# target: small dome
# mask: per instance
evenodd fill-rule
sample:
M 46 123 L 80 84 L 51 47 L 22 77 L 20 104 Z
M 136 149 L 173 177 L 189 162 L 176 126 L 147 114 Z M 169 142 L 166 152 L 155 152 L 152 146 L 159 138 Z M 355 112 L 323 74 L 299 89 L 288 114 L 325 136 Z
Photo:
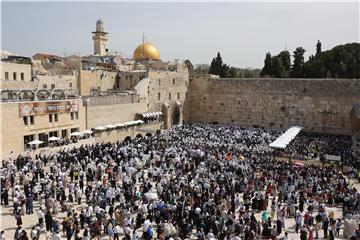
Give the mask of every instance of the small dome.
M 96 26 L 96 31 L 100 32 L 104 32 L 104 24 L 102 20 L 100 18 L 98 21 L 97 19 Z
M 145 60 L 160 60 L 160 53 L 155 46 L 150 43 L 146 42 L 148 43 L 141 44 L 136 48 L 133 54 L 133 59 L 138 61 Z

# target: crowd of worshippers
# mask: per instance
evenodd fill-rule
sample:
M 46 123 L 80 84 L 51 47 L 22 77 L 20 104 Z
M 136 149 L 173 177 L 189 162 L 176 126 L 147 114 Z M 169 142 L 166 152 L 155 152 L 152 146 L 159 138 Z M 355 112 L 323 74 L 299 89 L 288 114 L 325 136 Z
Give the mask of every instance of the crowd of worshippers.
M 45 234 L 53 239 L 150 239 L 244 239 L 287 239 L 289 228 L 285 223 L 285 219 L 291 219 L 299 239 L 312 239 L 319 237 L 333 239 L 342 234 L 345 218 L 360 219 L 360 195 L 338 171 L 331 167 L 300 166 L 287 162 L 276 161 L 269 152 L 268 145 L 280 135 L 279 131 L 262 129 L 247 129 L 235 126 L 229 126 L 198 124 L 189 124 L 171 129 L 163 134 L 159 134 L 111 143 L 99 143 L 61 151 L 54 154 L 37 155 L 33 158 L 25 156 L 3 161 L 1 172 L 1 207 L 11 207 L 17 226 L 13 239 L 38 239 L 41 234 Z M 30 231 L 22 228 L 24 214 L 32 214 L 39 220 Z M 329 207 L 342 207 L 343 219 L 334 218 L 334 212 L 327 209 Z M 360 236 L 360 230 L 356 227 L 351 234 L 353 240 Z M 344 147 L 334 142 L 333 148 Z
M 324 154 L 331 155 L 340 156 L 343 161 L 347 164 L 351 164 L 355 159 L 355 155 L 352 149 L 352 141 L 350 136 L 334 135 L 311 133 L 302 131 L 293 139 L 283 153 L 285 155 L 290 155 L 294 158 L 301 159 L 314 159 L 318 158 L 324 161 Z

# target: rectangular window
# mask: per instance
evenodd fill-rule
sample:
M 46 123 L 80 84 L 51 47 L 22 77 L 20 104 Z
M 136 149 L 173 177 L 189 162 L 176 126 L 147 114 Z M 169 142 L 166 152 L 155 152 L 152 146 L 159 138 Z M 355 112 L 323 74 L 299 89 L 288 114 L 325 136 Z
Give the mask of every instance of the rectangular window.
M 61 131 L 62 135 L 61 133 L 62 138 L 66 138 L 67 136 L 67 130 L 65 129 Z
M 180 99 L 180 93 L 178 91 L 177 95 L 177 99 Z
M 54 114 L 54 121 L 57 122 L 58 122 L 58 114 L 56 114 L 58 113 Z
M 173 85 L 175 85 L 175 78 L 173 78 Z
M 71 114 L 71 120 L 74 120 L 74 112 L 69 113 Z
M 158 101 L 160 101 L 161 96 L 159 92 L 158 95 Z
M 49 114 L 49 122 L 53 122 L 53 118 L 52 114 Z
M 34 123 L 34 116 L 30 116 L 30 124 L 33 125 Z
M 69 83 L 69 87 L 72 88 L 72 83 Z
M 31 145 L 26 144 L 34 140 L 34 135 L 27 135 L 25 136 L 24 137 L 24 148 L 25 150 L 28 149 Z
M 75 118 L 78 119 L 79 119 L 79 117 L 78 112 L 75 112 Z
M 13 80 L 17 80 L 17 76 L 16 72 L 13 72 Z
M 5 80 L 9 80 L 9 73 L 7 72 L 5 72 Z
M 47 89 L 47 85 L 45 84 L 43 84 L 43 89 Z
M 51 84 L 51 89 L 55 89 L 55 84 Z
M 28 117 L 24 116 L 26 117 L 23 117 L 24 125 L 28 125 Z
M 24 73 L 22 71 L 21 76 L 21 80 L 24 80 Z
M 169 93 L 169 101 L 171 101 L 171 93 Z

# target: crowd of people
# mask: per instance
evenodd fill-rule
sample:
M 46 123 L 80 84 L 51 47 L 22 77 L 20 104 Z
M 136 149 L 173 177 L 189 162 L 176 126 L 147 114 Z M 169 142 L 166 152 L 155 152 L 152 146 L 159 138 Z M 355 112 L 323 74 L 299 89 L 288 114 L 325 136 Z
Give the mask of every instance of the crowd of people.
M 300 166 L 287 161 L 276 161 L 268 145 L 282 133 L 275 130 L 241 128 L 237 126 L 231 126 L 200 124 L 189 124 L 173 128 L 164 133 L 111 143 L 101 143 L 60 151 L 54 154 L 37 155 L 33 158 L 25 156 L 4 160 L 1 169 L 1 200 L 2 208 L 11 207 L 17 227 L 14 234 L 14 239 L 39 239 L 40 234 L 56 239 L 183 239 L 278 239 L 290 239 L 290 235 L 295 235 L 297 239 L 314 239 L 318 238 L 333 239 L 346 235 L 354 239 L 360 239 L 360 230 L 357 225 L 347 234 L 344 229 L 345 222 L 351 219 L 360 220 L 360 194 L 336 168 L 324 166 Z M 322 153 L 344 151 L 341 141 L 333 141 L 331 148 L 325 147 L 318 140 L 318 151 Z M 23 215 L 32 215 L 38 220 L 30 231 L 23 228 Z M 299 152 L 308 147 L 308 141 L 297 141 L 295 150 Z M 338 207 L 342 209 L 339 217 L 333 210 Z

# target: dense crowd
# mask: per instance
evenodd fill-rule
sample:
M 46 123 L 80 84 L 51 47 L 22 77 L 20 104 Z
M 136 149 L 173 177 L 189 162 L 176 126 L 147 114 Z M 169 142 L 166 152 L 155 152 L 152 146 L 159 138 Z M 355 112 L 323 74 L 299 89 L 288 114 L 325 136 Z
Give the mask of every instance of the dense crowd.
M 334 167 L 303 166 L 275 160 L 267 145 L 282 133 L 274 130 L 256 129 L 246 129 L 235 126 L 229 126 L 198 124 L 190 124 L 172 129 L 163 134 L 112 143 L 104 143 L 63 150 L 55 154 L 37 155 L 34 159 L 24 156 L 3 161 L 1 172 L 1 204 L 7 206 L 12 203 L 13 214 L 18 227 L 15 232 L 14 239 L 38 239 L 41 234 L 49 236 L 53 239 L 61 239 L 63 235 L 68 239 L 158 239 L 267 239 L 288 239 L 289 231 L 295 231 L 299 239 L 312 239 L 320 237 L 334 239 L 345 234 L 354 239 L 360 238 L 360 230 L 356 226 L 348 234 L 343 230 L 346 221 L 350 219 L 360 220 L 360 195 Z M 24 214 L 34 214 L 38 221 L 29 232 L 22 228 Z M 341 143 L 334 141 L 332 148 L 324 147 L 319 140 L 319 151 L 343 151 Z M 308 147 L 308 142 L 297 141 L 295 150 L 300 153 L 301 149 Z M 342 217 L 337 218 L 331 208 L 342 207 Z M 294 226 L 287 226 L 285 219 L 290 219 Z M 34 201 L 38 207 L 34 208 Z

